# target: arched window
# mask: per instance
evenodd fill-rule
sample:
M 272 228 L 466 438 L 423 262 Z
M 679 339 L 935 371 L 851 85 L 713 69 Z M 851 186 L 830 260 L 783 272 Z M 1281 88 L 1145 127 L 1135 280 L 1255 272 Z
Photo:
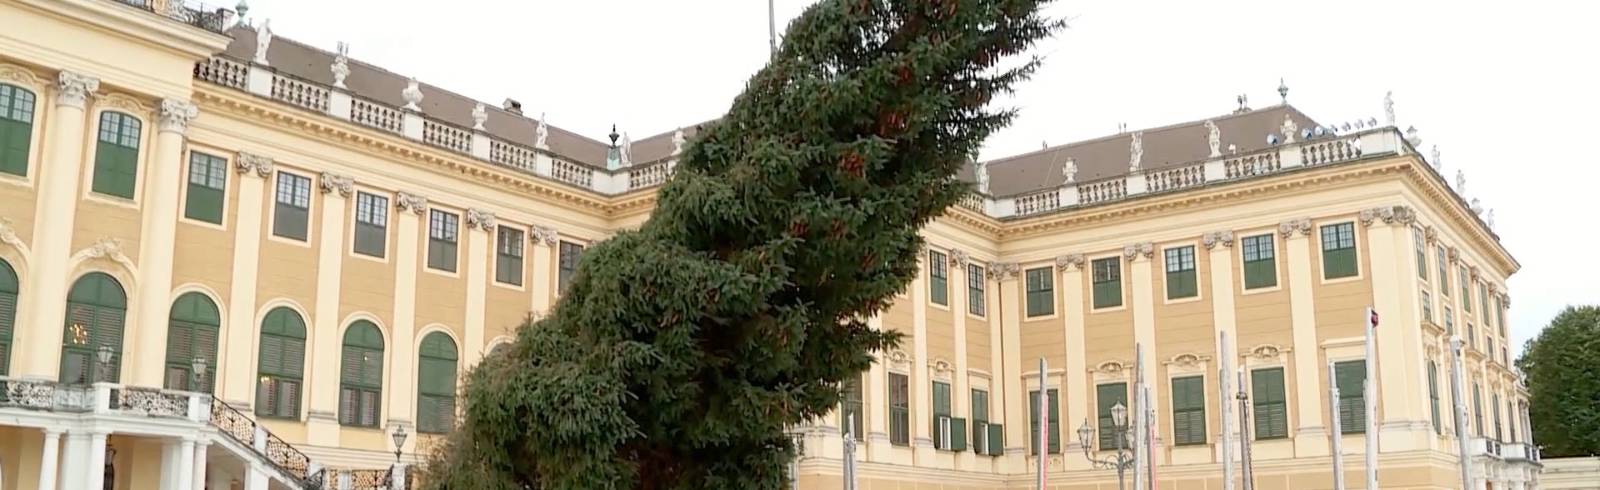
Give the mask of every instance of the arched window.
M 426 336 L 421 343 L 419 354 L 419 373 L 417 421 L 417 431 L 425 433 L 447 433 L 453 425 L 455 414 L 455 400 L 457 349 L 452 339 L 443 332 L 433 332 Z
M 142 123 L 131 115 L 117 112 L 106 111 L 101 114 L 99 128 L 92 188 L 94 192 L 131 199 L 133 198 L 137 173 L 137 165 Z
M 9 375 L 8 370 L 11 352 L 11 343 L 15 326 L 15 318 L 18 294 L 20 290 L 18 277 L 10 265 L 5 260 L 0 260 L 0 376 Z
M 209 393 L 213 392 L 220 318 L 218 307 L 205 294 L 190 292 L 179 297 L 171 307 L 166 354 L 166 370 L 164 386 L 169 389 L 177 389 Z M 192 370 L 196 359 L 203 359 L 205 363 L 204 371 L 198 374 L 198 384 Z
M 68 295 L 59 380 L 64 383 L 85 384 L 100 381 L 118 382 L 120 376 L 120 365 L 126 307 L 125 291 L 116 280 L 107 274 L 95 272 L 81 277 L 72 287 Z
M 29 154 L 36 97 L 34 93 L 21 87 L 0 83 L 0 172 L 20 176 L 27 176 Z
M 501 342 L 492 347 L 489 352 L 490 356 L 500 355 L 508 351 L 509 349 L 510 342 Z
M 303 377 L 306 330 L 303 318 L 295 311 L 287 307 L 277 307 L 268 313 L 262 323 L 258 367 L 258 384 L 255 406 L 257 416 L 296 419 L 299 415 L 302 381 Z
M 378 328 L 370 321 L 358 320 L 349 327 L 344 336 L 341 369 L 341 387 L 339 420 L 342 425 L 365 427 L 377 427 L 381 402 L 384 340 Z

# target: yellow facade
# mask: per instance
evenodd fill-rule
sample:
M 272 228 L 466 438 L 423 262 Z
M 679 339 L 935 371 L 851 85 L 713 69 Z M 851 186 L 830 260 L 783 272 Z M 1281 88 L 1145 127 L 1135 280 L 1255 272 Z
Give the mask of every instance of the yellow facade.
M 525 317 L 548 309 L 559 296 L 563 249 L 597 241 L 647 219 L 656 185 L 671 172 L 672 158 L 608 170 L 558 148 L 516 146 L 489 133 L 442 124 L 424 110 L 361 109 L 377 102 L 329 85 L 292 79 L 263 61 L 219 56 L 234 38 L 115 1 L 0 0 L 0 84 L 33 94 L 24 173 L 0 173 L 0 259 L 19 279 L 0 401 L 0 490 L 95 487 L 109 474 L 117 488 L 299 488 L 318 473 L 331 488 L 364 488 L 396 460 L 393 433 L 407 432 L 398 459 L 418 463 L 437 435 L 419 434 L 424 338 L 438 331 L 454 346 L 457 376 L 510 337 Z M 1218 368 L 1283 369 L 1285 436 L 1252 442 L 1256 488 L 1331 488 L 1329 362 L 1364 359 L 1363 315 L 1369 305 L 1383 315 L 1377 345 L 1381 485 L 1385 488 L 1459 488 L 1447 332 L 1467 335 L 1465 394 L 1479 386 L 1482 425 L 1467 431 L 1480 489 L 1536 486 L 1537 458 L 1525 421 L 1526 396 L 1506 360 L 1506 279 L 1519 268 L 1493 232 L 1391 125 L 1368 130 L 1191 162 L 1194 178 L 1168 186 L 1164 170 L 1131 171 L 1114 179 L 1128 190 L 1108 199 L 1090 198 L 1102 180 L 1060 186 L 1060 203 L 1037 207 L 1040 194 L 978 195 L 926 228 L 927 248 L 947 262 L 935 269 L 925 256 L 921 275 L 872 325 L 907 335 L 863 376 L 863 441 L 856 450 L 861 489 L 1032 489 L 1036 459 L 1030 454 L 1029 393 L 1045 382 L 1060 393 L 1059 453 L 1046 456 L 1053 489 L 1115 488 L 1116 472 L 1091 468 L 1076 430 L 1098 419 L 1097 386 L 1144 381 L 1152 390 L 1158 480 L 1162 489 L 1222 488 L 1222 458 L 1239 450 L 1223 443 Z M 69 315 L 69 292 L 101 272 L 126 295 L 113 374 L 94 369 L 89 387 L 63 379 L 81 323 Z M 172 389 L 171 337 L 180 330 L 173 304 L 193 292 L 217 308 L 213 396 Z M 262 417 L 264 326 L 280 307 L 304 322 L 303 372 L 288 416 Z M 951 386 L 950 417 L 972 420 L 972 389 L 988 393 L 987 420 L 1004 427 L 1003 448 L 993 455 L 935 449 L 932 382 Z M 841 488 L 842 421 L 837 413 L 796 429 L 804 450 L 797 464 L 799 488 Z M 100 192 L 102 113 L 127 114 L 139 121 L 130 198 Z M 350 331 L 365 321 L 377 328 L 371 419 L 347 424 L 344 408 Z M 1172 379 L 1201 376 L 1203 431 L 1195 444 L 1177 444 Z M 189 216 L 188 207 L 203 192 L 197 154 L 223 159 L 219 224 Z M 1326 278 L 1326 226 L 1348 225 L 1356 274 Z M 1246 287 L 1245 240 L 1270 237 L 1271 286 Z M 1191 253 L 1194 295 L 1168 299 L 1167 251 Z M 384 198 L 378 257 L 357 251 L 371 196 Z M 892 438 L 890 376 L 908 379 L 905 442 Z M 1342 435 L 1348 482 L 1361 482 L 1362 436 Z M 436 211 L 456 219 L 450 255 L 434 238 Z M 1121 278 L 1108 287 L 1092 270 L 1101 259 L 1117 264 Z M 1117 290 L 1121 304 L 1096 306 L 1095 290 Z M 303 239 L 278 232 L 303 212 Z M 1438 429 L 1427 375 L 1437 363 Z M 296 190 L 289 176 L 305 178 L 305 205 L 295 209 Z M 945 304 L 934 301 L 935 274 L 944 274 Z M 1135 345 L 1143 349 L 1146 369 L 1135 379 Z M 1258 171 L 1245 160 L 1269 155 L 1274 163 Z M 398 114 L 391 127 L 360 114 Z M 521 237 L 509 256 L 500 236 Z M 1030 277 L 1048 278 L 1048 290 L 1030 287 Z M 985 276 L 971 286 L 968 265 Z

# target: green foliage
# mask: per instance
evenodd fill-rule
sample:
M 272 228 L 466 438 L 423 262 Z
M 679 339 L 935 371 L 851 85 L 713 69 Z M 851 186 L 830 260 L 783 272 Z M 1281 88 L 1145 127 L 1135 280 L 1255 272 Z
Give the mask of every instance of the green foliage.
M 671 182 L 661 189 L 655 214 L 638 231 L 624 232 L 587 250 L 573 279 L 547 318 L 524 324 L 503 354 L 489 356 L 469 375 L 463 392 L 464 420 L 434 454 L 422 478 L 425 489 L 779 489 L 794 450 L 784 428 L 827 413 L 840 402 L 841 382 L 869 368 L 871 353 L 896 343 L 897 335 L 868 329 L 863 319 L 883 310 L 915 275 L 921 228 L 970 189 L 953 177 L 987 136 L 1010 121 L 1014 111 L 993 109 L 988 102 L 1034 71 L 1037 58 L 1002 66 L 1060 25 L 1038 13 L 1047 0 L 824 0 L 795 19 L 773 61 L 751 79 L 724 118 L 701 131 L 688 147 Z
M 1529 416 L 1533 425 L 1534 441 L 1539 444 L 1547 457 L 1579 456 L 1600 454 L 1600 306 L 1569 307 L 1559 314 L 1533 339 L 1526 344 L 1522 355 L 1515 363 L 1526 376 L 1526 383 L 1530 396 Z

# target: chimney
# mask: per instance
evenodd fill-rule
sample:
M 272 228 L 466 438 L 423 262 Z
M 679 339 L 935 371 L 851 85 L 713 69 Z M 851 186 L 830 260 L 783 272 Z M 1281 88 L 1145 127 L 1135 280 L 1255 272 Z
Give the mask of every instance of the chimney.
M 506 111 L 518 115 L 522 115 L 522 104 L 514 99 L 506 98 L 502 104 L 502 108 Z

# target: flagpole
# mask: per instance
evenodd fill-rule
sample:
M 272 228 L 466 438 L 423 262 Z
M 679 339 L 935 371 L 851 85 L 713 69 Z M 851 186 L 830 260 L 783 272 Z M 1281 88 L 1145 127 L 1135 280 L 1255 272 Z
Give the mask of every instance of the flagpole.
M 1146 443 L 1145 436 L 1147 428 L 1144 421 L 1145 417 L 1144 409 L 1142 404 L 1143 366 L 1142 346 L 1136 343 L 1135 348 L 1135 355 L 1134 382 L 1131 392 L 1134 435 L 1134 490 L 1144 490 L 1146 478 L 1145 469 L 1147 454 L 1144 448 Z
M 1231 373 L 1227 339 L 1227 332 L 1219 332 L 1219 341 L 1218 350 L 1220 361 L 1218 381 L 1221 428 L 1221 443 L 1223 450 L 1224 475 L 1223 484 L 1224 490 L 1234 490 L 1234 464 L 1232 438 L 1231 404 L 1227 402 L 1230 392 L 1228 381 Z
M 1365 419 L 1365 438 L 1366 488 L 1370 490 L 1379 488 L 1377 479 L 1379 423 L 1377 415 L 1377 368 L 1375 348 L 1375 331 L 1379 324 L 1379 315 L 1370 305 L 1366 310 L 1366 361 L 1366 374 L 1363 387 L 1364 391 L 1363 395 Z
M 775 55 L 777 50 L 775 22 L 775 17 L 774 0 L 768 0 L 769 20 L 769 42 L 770 52 Z
M 1467 411 L 1464 398 L 1463 344 L 1463 340 L 1458 336 L 1452 336 L 1450 340 L 1452 356 L 1452 380 L 1453 408 L 1458 446 L 1458 456 L 1463 489 L 1473 489 L 1477 488 L 1473 480 L 1472 475 L 1470 452 L 1470 444 L 1468 438 Z
M 1035 442 L 1037 450 L 1037 490 L 1046 490 L 1048 483 L 1048 472 L 1047 463 L 1049 451 L 1048 435 L 1053 428 L 1049 426 L 1048 412 L 1049 408 L 1048 372 L 1046 359 L 1041 357 L 1038 364 L 1040 380 L 1039 385 L 1039 403 L 1037 416 L 1039 420 L 1039 439 Z
M 1329 409 L 1331 424 L 1330 435 L 1334 480 L 1334 490 L 1345 490 L 1342 442 L 1342 430 L 1339 409 L 1340 394 L 1334 372 L 1334 361 L 1328 360 L 1329 382 Z
M 843 479 L 843 490 L 856 490 L 855 465 L 855 452 L 856 446 L 854 430 L 854 422 L 855 414 L 849 414 L 846 418 L 846 426 L 844 442 Z
M 1242 490 L 1253 490 L 1253 480 L 1251 454 L 1251 438 L 1250 413 L 1248 401 L 1248 395 L 1245 388 L 1245 376 L 1246 368 L 1242 362 L 1237 371 L 1239 411 L 1242 477 L 1241 486 Z

